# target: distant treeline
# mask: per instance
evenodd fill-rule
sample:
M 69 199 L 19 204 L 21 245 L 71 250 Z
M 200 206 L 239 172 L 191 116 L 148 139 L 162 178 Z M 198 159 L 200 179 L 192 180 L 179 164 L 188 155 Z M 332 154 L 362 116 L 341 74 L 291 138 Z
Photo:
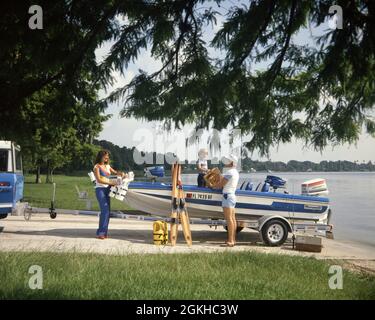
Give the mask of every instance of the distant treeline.
M 309 161 L 300 161 L 292 160 L 286 163 L 280 161 L 276 162 L 270 161 L 257 161 L 246 157 L 242 159 L 242 172 L 262 171 L 285 172 L 327 171 L 375 171 L 375 165 L 371 161 L 367 162 L 333 161 L 323 161 L 316 163 Z M 111 157 L 111 165 L 115 168 L 123 170 L 142 170 L 151 164 L 137 164 L 134 160 L 134 153 L 145 158 L 152 159 L 152 163 L 156 163 L 156 159 L 164 158 L 164 154 L 160 154 L 153 152 L 141 152 L 134 148 L 121 147 L 106 140 L 93 140 L 93 146 L 95 150 L 106 149 L 110 151 Z M 73 174 L 82 174 L 92 169 L 94 163 L 95 155 L 88 153 L 85 159 L 77 159 L 84 156 L 78 156 L 71 162 L 59 168 L 56 168 L 55 173 Z M 196 171 L 195 164 L 185 162 L 184 168 L 185 172 Z M 170 170 L 170 165 L 165 161 L 164 166 L 166 170 Z M 209 160 L 209 167 L 217 166 L 221 168 L 221 165 L 211 165 Z M 46 168 L 42 167 L 40 172 L 45 173 Z M 31 169 L 27 172 L 33 172 Z
M 242 169 L 245 171 L 251 171 L 251 169 L 255 169 L 257 171 L 266 171 L 293 172 L 320 171 L 328 171 L 332 172 L 339 171 L 375 171 L 375 165 L 370 161 L 366 163 L 366 162 L 337 161 L 321 161 L 320 163 L 316 163 L 309 161 L 301 161 L 291 160 L 286 163 L 282 162 L 262 161 L 255 161 L 248 158 L 242 159 Z
M 283 162 L 261 161 L 252 160 L 247 157 L 242 160 L 242 170 L 250 172 L 252 169 L 258 171 L 266 171 L 268 170 L 278 172 L 315 171 L 375 171 L 375 165 L 370 161 L 366 163 L 362 162 L 338 161 L 321 161 L 320 163 L 316 163 L 309 161 L 300 161 L 292 160 L 286 163 Z M 95 140 L 94 143 L 95 144 L 110 151 L 113 166 L 127 170 L 142 170 L 146 165 L 139 165 L 134 162 L 133 155 L 135 148 L 120 147 L 106 140 Z M 142 156 L 147 157 L 152 157 L 155 161 L 157 157 L 162 157 L 165 155 L 153 153 L 142 153 Z M 186 163 L 185 169 L 195 170 L 195 164 L 190 164 Z M 169 169 L 170 165 L 164 164 L 165 168 Z

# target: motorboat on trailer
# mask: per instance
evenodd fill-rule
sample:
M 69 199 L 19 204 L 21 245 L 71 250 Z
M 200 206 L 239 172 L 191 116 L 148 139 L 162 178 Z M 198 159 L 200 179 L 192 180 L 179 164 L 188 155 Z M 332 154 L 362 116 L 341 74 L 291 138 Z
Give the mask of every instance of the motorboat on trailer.
M 328 223 L 330 208 L 329 199 L 324 196 L 328 194 L 326 183 L 324 179 L 316 179 L 304 182 L 302 185 L 302 195 L 289 194 L 286 190 L 286 180 L 276 176 L 268 175 L 265 181 L 258 185 L 253 191 L 253 184 L 249 182 L 243 182 L 240 188 L 236 190 L 237 203 L 236 206 L 236 216 L 238 220 L 243 220 L 256 219 L 265 216 L 273 216 L 277 215 L 293 221 L 306 221 L 324 223 Z M 130 181 L 123 190 L 122 194 L 112 194 L 117 198 L 123 201 L 132 208 L 145 213 L 164 217 L 170 215 L 171 201 L 171 192 L 172 188 L 171 184 L 159 182 L 138 182 Z M 189 212 L 190 218 L 213 219 L 223 219 L 222 206 L 222 190 L 198 187 L 194 185 L 183 185 L 183 187 Z
M 281 245 L 286 241 L 289 232 L 313 232 L 318 235 L 325 231 L 325 236 L 333 236 L 332 227 L 329 223 L 331 212 L 328 196 L 328 191 L 325 179 L 315 179 L 304 182 L 301 187 L 302 191 L 300 195 L 290 194 L 286 191 L 286 180 L 273 175 L 268 175 L 263 183 L 259 183 L 255 189 L 252 182 L 244 181 L 236 192 L 237 200 L 236 207 L 237 231 L 241 231 L 244 227 L 259 231 L 261 239 L 265 244 L 273 246 Z M 144 173 L 147 178 L 152 178 L 153 182 L 134 182 L 134 175 L 131 171 L 120 185 L 111 187 L 110 196 L 124 202 L 138 213 L 129 215 L 122 214 L 120 218 L 143 220 L 170 220 L 172 185 L 168 183 L 156 182 L 155 178 L 164 176 L 164 168 L 160 167 L 146 168 Z M 211 226 L 226 225 L 222 211 L 222 190 L 206 188 L 183 184 L 183 188 L 190 218 L 190 223 L 199 224 L 206 224 Z M 92 182 L 96 182 L 92 171 L 89 175 Z M 141 215 L 147 213 L 149 216 Z

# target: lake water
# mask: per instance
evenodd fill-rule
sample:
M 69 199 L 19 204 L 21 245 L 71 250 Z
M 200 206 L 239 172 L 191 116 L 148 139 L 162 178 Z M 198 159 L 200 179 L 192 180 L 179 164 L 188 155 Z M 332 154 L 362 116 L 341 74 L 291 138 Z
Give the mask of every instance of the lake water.
M 287 190 L 291 193 L 301 194 L 301 183 L 307 180 L 318 178 L 326 178 L 329 193 L 329 197 L 333 214 L 331 222 L 334 226 L 334 235 L 336 239 L 348 240 L 355 241 L 375 246 L 375 173 L 367 172 L 336 172 L 318 172 L 286 173 L 272 173 L 287 180 Z M 244 180 L 251 180 L 256 185 L 265 179 L 267 173 L 241 173 L 239 187 Z M 196 175 L 187 174 L 183 176 L 183 183 L 190 184 L 196 184 Z

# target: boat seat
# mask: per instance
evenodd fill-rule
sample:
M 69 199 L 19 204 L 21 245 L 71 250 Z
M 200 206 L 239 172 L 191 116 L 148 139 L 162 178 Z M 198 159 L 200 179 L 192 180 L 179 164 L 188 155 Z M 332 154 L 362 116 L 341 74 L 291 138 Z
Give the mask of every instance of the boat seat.
M 241 185 L 240 190 L 246 190 L 250 191 L 253 190 L 253 183 L 250 181 L 246 182 L 245 180 Z
M 264 183 L 262 187 L 261 192 L 269 192 L 270 188 L 270 184 L 268 183 Z
M 262 182 L 258 184 L 255 190 L 255 191 L 262 192 L 269 192 L 270 186 L 268 183 L 262 183 Z
M 249 181 L 246 186 L 245 189 L 246 190 L 250 191 L 253 190 L 253 183 Z

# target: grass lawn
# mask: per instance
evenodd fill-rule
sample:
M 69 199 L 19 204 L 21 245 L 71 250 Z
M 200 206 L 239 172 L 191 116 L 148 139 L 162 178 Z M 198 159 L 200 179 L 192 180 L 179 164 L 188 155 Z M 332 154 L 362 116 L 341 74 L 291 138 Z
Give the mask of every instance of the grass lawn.
M 96 199 L 94 187 L 88 176 L 76 176 L 54 175 L 54 181 L 56 184 L 56 192 L 55 207 L 59 209 L 86 209 L 86 202 L 78 199 L 78 195 L 75 186 L 78 186 L 80 191 L 87 191 L 90 199 L 92 199 L 92 210 L 100 210 Z M 43 183 L 39 184 L 35 184 L 35 175 L 25 175 L 24 200 L 34 207 L 38 207 L 49 208 L 51 203 L 53 187 L 52 184 Z M 111 210 L 126 210 L 130 208 L 120 201 L 111 199 Z M 43 176 L 41 181 L 45 181 L 45 177 Z
M 329 263 L 311 258 L 296 257 L 248 252 L 240 253 L 169 254 L 113 256 L 93 254 L 63 253 L 28 253 L 0 252 L 0 299 L 162 299 L 375 299 L 375 276 L 353 273 L 343 270 L 343 290 L 331 290 L 328 285 L 329 273 L 328 275 Z M 43 270 L 43 290 L 29 290 L 28 282 L 31 276 L 28 272 L 30 265 L 40 265 Z

